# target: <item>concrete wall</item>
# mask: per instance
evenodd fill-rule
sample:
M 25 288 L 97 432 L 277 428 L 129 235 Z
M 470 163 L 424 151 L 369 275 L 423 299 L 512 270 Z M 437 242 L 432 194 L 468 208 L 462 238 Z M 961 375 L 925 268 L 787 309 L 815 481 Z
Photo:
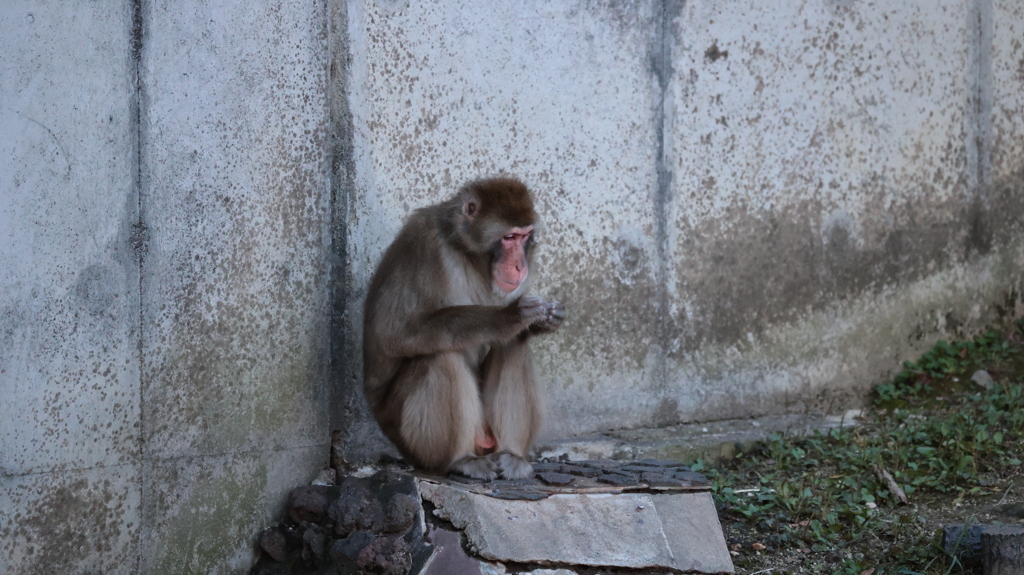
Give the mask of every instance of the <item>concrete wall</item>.
M 32 2 L 6 2 L 0 10 L 0 238 L 0 573 L 206 574 L 247 572 L 254 558 L 254 536 L 276 517 L 288 489 L 309 480 L 328 459 L 330 382 L 328 378 L 330 207 L 327 83 L 328 30 L 325 5 L 305 2 Z
M 361 305 L 372 268 L 410 209 L 448 197 L 461 182 L 487 174 L 515 173 L 534 188 L 546 228 L 540 237 L 537 292 L 566 301 L 570 316 L 560 332 L 535 344 L 549 407 L 547 437 L 618 428 L 788 412 L 837 410 L 861 403 L 871 384 L 939 338 L 966 333 L 1021 311 L 1024 197 L 1024 47 L 1021 43 L 1024 9 L 1010 0 L 925 0 L 897 3 L 831 0 L 772 3 L 732 0 L 601 2 L 379 2 L 348 2 L 349 99 L 354 153 L 348 199 L 349 391 L 343 400 L 350 459 L 371 458 L 388 449 L 365 410 L 358 390 Z
M 134 95 L 129 47 L 131 19 L 128 3 L 87 3 L 35 2 L 4 5 L 0 12 L 0 143 L 0 419 L 0 573 L 131 573 L 141 518 L 142 446 L 140 440 L 139 267 L 129 241 L 137 215 L 133 128 Z
M 373 266 L 409 211 L 448 196 L 464 181 L 487 174 L 514 173 L 534 187 L 546 227 L 539 236 L 537 292 L 566 301 L 571 315 L 559 334 L 537 341 L 538 367 L 549 405 L 548 438 L 602 429 L 807 410 L 836 410 L 858 403 L 877 378 L 937 339 L 1023 312 L 1021 268 L 1024 263 L 1024 8 L 1014 0 L 922 0 L 895 4 L 849 0 L 766 3 L 752 1 L 521 2 L 507 3 L 324 0 L 55 2 L 19 0 L 0 7 L 0 428 L 0 573 L 245 573 L 252 561 L 254 536 L 276 514 L 289 487 L 307 481 L 327 458 L 330 430 L 340 428 L 342 453 L 354 464 L 389 452 L 361 397 L 360 332 L 362 302 Z

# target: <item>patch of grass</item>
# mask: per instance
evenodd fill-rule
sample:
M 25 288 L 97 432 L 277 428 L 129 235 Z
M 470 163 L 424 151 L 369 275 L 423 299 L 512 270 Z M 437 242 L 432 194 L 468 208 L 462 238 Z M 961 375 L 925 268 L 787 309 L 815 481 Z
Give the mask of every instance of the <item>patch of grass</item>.
M 940 342 L 892 380 L 876 387 L 875 407 L 858 426 L 802 437 L 771 436 L 753 451 L 713 467 L 698 461 L 693 467 L 712 479 L 715 499 L 740 572 L 770 568 L 774 572 L 861 573 L 874 568 L 874 575 L 890 574 L 972 572 L 941 548 L 938 529 L 942 522 L 964 522 L 969 508 L 995 503 L 1020 477 L 1024 446 L 1024 373 L 1019 333 L 1005 339 L 991 331 L 969 341 Z M 973 369 L 988 368 L 996 377 L 988 391 L 968 380 Z M 902 504 L 883 478 L 882 471 L 887 471 L 909 499 L 910 505 Z
M 959 383 L 960 377 L 969 374 L 970 370 L 992 362 L 1006 359 L 1016 351 L 1009 340 L 1003 340 L 996 331 L 989 331 L 973 340 L 948 342 L 941 340 L 916 362 L 904 362 L 903 368 L 892 381 L 879 384 L 874 391 L 874 402 L 876 406 L 888 408 L 900 407 L 934 396 L 936 392 L 964 390 L 965 386 L 949 385 Z M 944 384 L 945 388 L 935 389 Z

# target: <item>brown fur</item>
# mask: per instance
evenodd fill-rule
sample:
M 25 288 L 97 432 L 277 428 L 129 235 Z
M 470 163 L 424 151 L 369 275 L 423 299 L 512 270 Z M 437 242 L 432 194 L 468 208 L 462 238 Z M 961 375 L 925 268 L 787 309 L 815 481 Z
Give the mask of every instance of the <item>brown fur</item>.
M 566 313 L 562 304 L 524 295 L 529 278 L 509 295 L 494 288 L 493 263 L 501 254 L 501 240 L 512 228 L 533 226 L 537 219 L 527 187 L 516 179 L 498 178 L 470 183 L 450 200 L 415 211 L 384 255 L 370 283 L 364 318 L 364 388 L 369 403 L 383 431 L 413 465 L 435 473 L 454 471 L 490 480 L 498 473 L 511 478 L 529 473 L 528 454 L 541 423 L 542 408 L 534 376 L 528 340 L 532 334 L 555 331 Z M 496 441 L 495 454 L 485 458 L 474 455 L 475 441 L 489 430 Z M 527 241 L 526 261 L 533 267 Z

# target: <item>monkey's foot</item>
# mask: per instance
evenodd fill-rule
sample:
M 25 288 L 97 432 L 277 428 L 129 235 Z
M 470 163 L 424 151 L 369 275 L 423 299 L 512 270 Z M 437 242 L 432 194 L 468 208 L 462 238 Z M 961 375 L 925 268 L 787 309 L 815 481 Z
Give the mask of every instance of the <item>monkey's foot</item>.
M 490 456 L 496 464 L 502 478 L 510 480 L 532 477 L 533 473 L 533 467 L 528 461 L 521 457 L 511 453 L 505 452 L 501 452 Z
M 496 479 L 498 472 L 498 464 L 487 457 L 468 456 L 459 460 L 452 464 L 449 471 L 463 475 L 471 478 L 489 481 Z

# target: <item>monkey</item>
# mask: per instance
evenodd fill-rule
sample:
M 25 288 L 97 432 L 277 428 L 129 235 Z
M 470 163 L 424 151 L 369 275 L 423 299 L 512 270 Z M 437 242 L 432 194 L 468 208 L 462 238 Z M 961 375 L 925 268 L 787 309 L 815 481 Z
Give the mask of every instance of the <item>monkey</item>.
M 382 430 L 412 466 L 439 475 L 454 473 L 483 480 L 524 478 L 534 473 L 527 458 L 544 416 L 528 340 L 535 336 L 556 331 L 567 314 L 564 304 L 527 294 L 537 218 L 530 190 L 516 178 L 499 177 L 468 182 L 449 200 L 414 211 L 385 252 L 370 282 L 365 303 L 363 348 L 365 396 Z

